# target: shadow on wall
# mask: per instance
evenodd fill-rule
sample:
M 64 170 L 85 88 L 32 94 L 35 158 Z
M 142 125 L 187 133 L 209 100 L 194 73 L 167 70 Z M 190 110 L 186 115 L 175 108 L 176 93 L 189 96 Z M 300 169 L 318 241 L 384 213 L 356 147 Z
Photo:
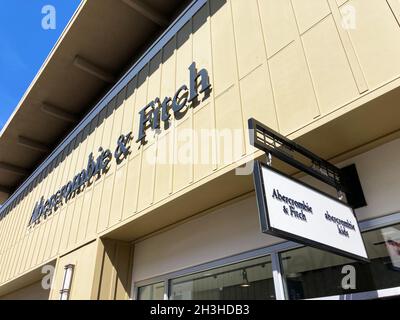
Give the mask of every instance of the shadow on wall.
M 131 271 L 133 246 L 129 243 L 121 242 L 107 239 L 103 239 L 101 248 L 102 252 L 101 264 L 96 267 L 99 268 L 98 272 L 100 272 L 99 279 L 100 279 L 96 299 L 101 300 L 126 300 L 130 297 L 131 281 Z

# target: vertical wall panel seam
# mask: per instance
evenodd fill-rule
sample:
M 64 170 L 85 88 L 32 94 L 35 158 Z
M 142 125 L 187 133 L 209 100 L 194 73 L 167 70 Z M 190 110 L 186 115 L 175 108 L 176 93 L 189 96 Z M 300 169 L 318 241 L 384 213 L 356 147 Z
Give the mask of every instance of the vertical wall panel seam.
M 317 106 L 317 114 L 314 114 L 314 119 L 320 116 L 321 116 L 321 104 L 319 100 L 314 79 L 311 70 L 307 55 L 305 49 L 305 48 L 301 34 L 299 23 L 297 18 L 295 9 L 292 0 L 289 0 L 297 29 L 297 33 L 298 41 L 300 42 L 302 50 L 303 57 L 305 61 L 306 62 L 308 75 L 313 89 L 314 96 Z
M 392 0 L 386 0 L 389 7 L 393 14 L 395 19 L 400 27 L 400 2 Z
M 27 193 L 22 216 L 21 228 L 20 235 L 21 239 L 20 239 L 22 244 L 21 247 L 18 260 L 18 264 L 16 268 L 17 275 L 20 271 L 21 259 L 23 258 L 24 250 L 26 246 L 26 242 L 28 231 L 28 223 L 29 219 L 28 217 L 28 213 L 30 213 L 30 207 L 32 195 L 32 192 L 34 192 L 34 187 L 30 186 Z
M 64 228 L 66 228 L 67 233 L 65 237 L 65 248 L 63 249 L 69 249 L 68 245 L 69 241 L 69 238 L 73 221 L 75 208 L 77 200 L 75 195 L 74 197 L 70 199 L 70 202 L 68 206 L 66 214 L 66 218 L 65 222 L 70 222 L 68 227 L 64 223 Z M 84 130 L 83 129 L 79 135 L 78 134 L 79 140 L 79 144 L 76 149 L 75 147 L 74 154 L 71 160 L 71 164 L 73 168 L 71 174 L 71 178 L 72 180 L 74 176 L 77 171 L 76 167 L 77 168 L 79 160 L 79 154 L 81 146 L 82 146 L 84 134 Z M 76 159 L 73 158 L 76 157 Z
M 11 241 L 15 246 L 15 252 L 13 253 L 14 257 L 12 264 L 12 277 L 16 277 L 16 266 L 18 262 L 20 247 L 21 245 L 19 239 L 19 235 L 17 230 L 15 230 L 13 238 Z M 16 229 L 19 227 L 21 219 L 21 214 L 23 211 L 23 206 L 22 202 L 24 201 L 23 197 L 21 194 L 20 206 L 17 214 L 13 213 L 17 216 L 16 223 L 17 224 L 13 227 Z
M 16 238 L 18 242 L 22 241 L 24 237 L 24 230 L 25 232 L 28 224 L 28 219 L 26 219 L 27 213 L 31 209 L 28 207 L 29 197 L 31 187 L 29 186 L 22 194 L 22 199 L 24 199 L 20 202 L 21 210 L 19 214 L 18 213 L 19 217 L 18 224 L 16 227 L 17 229 L 16 234 L 17 234 Z
M 31 245 L 31 241 L 27 241 L 29 240 L 34 231 L 34 227 L 32 226 L 28 226 L 29 221 L 29 217 L 24 223 L 23 225 L 26 229 L 25 236 L 25 240 L 27 243 L 24 247 L 24 251 L 22 254 L 21 264 L 22 266 L 26 266 L 27 260 L 28 259 Z M 38 179 L 35 179 L 34 184 L 36 184 L 37 185 L 33 187 L 32 191 L 35 195 L 36 196 L 40 191 L 43 185 L 38 185 L 42 183 L 47 170 L 46 170 L 40 175 L 39 175 Z M 26 206 L 26 213 L 28 217 L 28 213 L 32 207 L 34 207 L 35 203 L 35 199 L 31 194 Z M 21 267 L 20 265 L 19 272 L 20 272 L 25 269 L 23 268 L 21 271 Z
M 75 156 L 81 143 L 81 139 L 83 132 L 82 130 L 75 139 L 73 145 L 72 143 L 70 157 L 66 160 L 69 164 L 67 172 L 66 182 L 70 180 L 68 179 L 73 179 L 73 175 L 75 167 L 74 163 L 78 160 L 76 159 L 75 161 Z M 68 244 L 68 238 L 69 234 L 70 233 L 66 234 L 66 230 L 69 217 L 71 215 L 70 210 L 71 212 L 71 207 L 74 202 L 74 198 L 73 200 L 72 198 L 67 201 L 66 200 L 65 208 L 63 214 L 64 214 L 64 218 L 60 235 L 59 247 L 59 251 L 63 243 L 63 239 L 65 239 L 65 245 L 67 248 Z
M 11 208 L 7 208 L 7 214 L 5 214 L 3 220 L 2 218 L 3 229 L 1 234 L 1 240 L 2 250 L 6 250 L 8 244 L 7 243 L 5 240 L 7 234 L 10 217 L 10 215 L 13 210 L 14 209 L 11 209 L 12 206 L 9 207 Z
M 148 150 L 151 150 L 151 148 L 154 148 L 154 152 L 153 157 L 154 155 L 154 161 L 152 171 L 152 177 L 150 202 L 150 207 L 154 202 L 155 190 L 156 168 L 157 170 L 158 138 L 158 134 L 156 130 L 154 132 L 154 137 L 153 146 L 148 147 Z M 147 98 L 146 96 L 147 101 L 151 101 L 153 100 L 151 96 L 149 95 L 151 94 L 149 89 L 151 76 L 156 74 L 158 70 L 155 70 L 152 75 L 150 75 L 152 63 L 154 62 L 158 54 L 160 54 L 160 66 L 159 64 L 158 69 L 160 68 L 162 60 L 162 53 L 158 52 L 149 62 L 149 73 L 148 78 L 149 83 L 147 89 Z M 160 92 L 155 95 L 159 97 L 161 90 L 161 73 L 160 71 L 160 76 L 158 90 L 156 91 Z
M 20 275 L 20 272 L 19 267 L 21 263 L 21 260 L 23 256 L 23 251 L 25 247 L 25 243 L 26 243 L 25 239 L 21 239 L 20 243 L 19 241 L 19 246 L 17 255 L 16 259 L 15 268 L 14 266 L 15 270 L 14 277 L 16 277 Z
M 10 270 L 9 271 L 9 277 L 11 280 L 14 276 L 14 265 L 16 257 L 17 244 L 14 244 L 12 248 L 11 249 L 11 257 L 9 265 Z
M 95 181 L 93 180 L 92 184 L 90 187 L 91 189 L 87 192 L 91 192 L 90 202 L 87 209 L 88 211 L 88 220 L 87 218 L 86 226 L 81 226 L 86 230 L 82 231 L 83 233 L 83 237 L 86 241 L 88 237 L 87 232 L 90 223 L 90 219 L 92 215 L 92 206 L 94 193 L 95 187 Z M 103 126 L 100 134 L 99 129 L 99 127 L 103 124 L 99 123 L 101 122 L 101 118 L 100 117 L 101 113 L 99 113 L 95 119 L 92 120 L 95 122 L 94 132 L 92 133 L 94 134 L 92 148 L 93 146 L 93 153 L 96 147 L 95 144 L 96 142 L 97 134 L 99 134 L 103 135 Z
M 123 128 L 123 124 L 125 113 L 125 109 L 127 106 L 128 94 L 128 90 L 129 84 L 124 87 L 124 99 L 122 105 L 118 108 L 122 108 L 121 113 L 122 111 L 122 116 L 120 121 L 119 132 L 125 135 L 128 132 L 122 132 Z M 123 166 L 127 166 L 126 162 L 121 165 L 120 163 L 120 167 L 116 167 L 115 170 L 113 178 L 113 192 L 110 205 L 112 210 L 113 210 L 112 205 L 113 202 L 115 185 L 118 171 L 123 169 Z M 119 216 L 120 218 L 116 221 L 120 221 L 122 216 L 123 206 L 121 206 L 121 213 L 120 211 Z M 107 225 L 110 226 L 111 220 L 110 222 L 111 216 L 111 211 L 110 212 Z M 122 193 L 125 194 L 125 190 L 121 190 Z M 116 139 L 119 137 L 114 137 L 112 138 Z M 117 103 L 118 105 L 118 101 L 117 99 Z
M 8 252 L 5 250 L 2 255 L 2 259 L 1 272 L 2 270 L 1 279 L 1 283 L 7 282 L 6 281 L 6 273 L 5 269 L 7 265 Z
M 110 171 L 107 173 L 103 182 L 103 193 L 104 191 L 105 183 L 108 182 L 107 179 L 113 180 L 111 182 L 112 186 L 110 197 L 110 201 L 108 207 L 107 213 L 108 215 L 105 220 L 105 228 L 104 230 L 108 228 L 110 219 L 111 212 L 112 200 L 114 193 L 114 185 L 116 174 L 116 172 L 117 168 L 115 167 L 108 170 Z M 115 96 L 115 101 L 113 109 L 112 118 L 112 124 L 110 130 L 109 144 L 111 149 L 110 149 L 113 154 L 113 150 L 115 139 L 118 137 L 113 137 L 112 135 L 115 127 L 119 125 L 116 122 L 116 114 L 118 105 L 118 101 L 119 93 Z M 121 121 L 121 125 L 122 127 L 122 123 Z
M 158 151 L 158 146 L 160 138 L 158 134 L 157 133 L 156 139 L 157 145 L 155 153 L 157 153 L 155 155 L 156 163 L 154 171 L 154 176 L 155 176 L 153 184 L 153 189 L 152 202 L 154 202 L 156 197 L 156 191 L 155 193 L 156 187 L 156 180 L 158 169 L 157 171 L 158 165 L 158 155 L 159 155 Z M 160 64 L 159 66 L 160 70 L 159 89 L 159 93 L 161 96 L 162 92 L 163 75 L 164 65 L 163 61 L 164 55 L 163 49 L 160 50 Z M 162 99 L 162 97 L 159 98 Z
M 175 158 L 176 160 L 176 147 L 177 143 L 176 142 L 177 137 L 175 119 L 172 119 L 170 127 L 171 133 L 172 135 L 171 139 L 173 146 L 172 148 L 173 152 L 172 158 L 173 163 L 172 168 L 170 191 L 171 196 L 174 192 L 175 173 L 176 169 Z M 177 81 L 177 72 L 178 68 L 177 64 L 178 60 L 177 54 L 178 50 L 178 35 L 180 30 L 178 30 L 174 37 L 175 46 L 174 51 L 173 57 L 174 61 L 174 88 L 176 91 L 177 85 L 176 86 Z M 183 25 L 182 29 L 185 26 Z
M 349 64 L 355 81 L 359 92 L 361 94 L 369 90 L 369 88 L 359 59 L 354 45 L 350 36 L 349 32 L 341 27 L 341 14 L 338 6 L 335 0 L 328 0 L 328 4 L 330 7 L 338 34 L 347 58 Z
M 7 228 L 5 240 L 7 253 L 7 259 L 3 268 L 3 272 L 5 273 L 5 277 L 6 281 L 9 279 L 9 275 L 11 271 L 12 257 L 13 259 L 12 251 L 14 247 L 14 243 L 10 241 L 13 237 L 13 230 L 16 213 L 12 215 L 10 215 L 10 217 Z M 13 212 L 14 210 L 14 213 L 19 211 L 19 208 L 15 207 L 14 206 Z M 17 197 L 16 202 L 18 202 L 20 198 L 21 197 Z
M 62 153 L 54 159 L 54 170 L 50 187 L 50 192 L 54 192 L 52 191 L 57 188 L 57 182 L 59 174 L 60 169 L 61 170 L 60 166 L 60 162 L 62 158 Z M 46 255 L 47 249 L 51 240 L 50 238 L 51 236 L 51 231 L 53 227 L 54 223 L 56 219 L 55 212 L 52 212 L 50 219 L 50 221 L 46 222 L 50 224 L 49 228 L 48 233 L 46 236 L 46 241 L 45 246 L 43 252 L 43 258 L 42 256 L 43 261 L 46 260 L 47 256 Z
M 39 262 L 39 255 L 44 241 L 45 241 L 46 237 L 45 233 L 48 225 L 49 225 L 49 221 L 46 217 L 46 219 L 42 221 L 43 227 L 41 225 L 41 233 L 39 233 L 39 237 L 43 239 L 39 239 L 37 247 L 37 254 L 33 263 L 33 265 L 35 265 Z M 54 173 L 53 170 L 55 169 L 55 165 L 57 164 L 53 160 L 49 166 L 49 170 L 48 174 L 45 179 L 46 179 L 46 183 L 45 184 L 46 186 L 43 192 L 43 197 L 47 198 L 50 192 L 52 184 L 52 181 L 54 177 Z
M 45 253 L 45 258 L 49 259 L 52 254 L 53 247 L 54 241 L 56 234 L 58 223 L 60 216 L 60 209 L 58 209 L 57 212 L 54 212 L 52 218 L 52 224 L 50 230 L 50 234 L 52 237 L 52 239 L 48 239 L 48 243 L 46 244 Z M 57 174 L 54 181 L 54 187 L 56 188 L 62 183 L 58 182 L 61 181 L 63 173 L 64 173 L 65 165 L 62 163 L 65 152 L 64 150 L 57 158 L 57 164 L 58 171 L 57 169 Z M 53 227 L 54 229 L 54 235 L 51 235 L 51 231 Z M 47 251 L 49 251 L 49 256 L 46 256 Z
M 59 222 L 60 224 L 61 221 L 60 229 L 60 235 L 56 254 L 60 253 L 60 249 L 62 241 L 64 234 L 65 225 L 67 217 L 68 209 L 68 203 L 66 202 L 64 206 L 60 212 L 60 214 L 64 215 L 59 217 Z M 72 165 L 72 160 L 73 155 L 72 155 L 77 139 L 79 135 L 71 142 L 67 156 L 64 161 L 66 161 L 66 166 L 64 172 L 64 177 L 63 177 L 66 181 L 71 178 L 70 177 L 69 178 Z M 62 219 L 60 222 L 60 218 L 62 218 Z
M 5 245 L 5 248 L 9 249 L 12 245 L 11 238 L 12 240 L 13 235 L 12 231 L 15 218 L 15 217 L 19 211 L 17 204 L 20 198 L 20 196 L 18 196 L 15 201 L 15 206 L 10 212 L 8 216 L 9 217 L 7 225 L 5 232 L 5 235 L 3 240 Z
M 50 250 L 50 256 L 59 254 L 58 253 L 58 246 L 56 252 L 55 250 L 58 237 L 58 231 L 60 227 L 60 224 L 63 224 L 62 220 L 64 216 L 64 210 L 65 210 L 62 205 L 62 207 L 58 209 L 56 215 L 57 215 L 57 219 L 55 227 L 55 231 Z M 57 182 L 58 183 L 62 184 L 63 179 L 66 175 L 68 164 L 67 160 L 69 155 L 70 149 L 70 144 L 61 154 L 62 167 L 60 170 Z
M 30 252 L 30 254 L 28 262 L 29 264 L 28 269 L 30 269 L 35 266 L 36 262 L 36 260 L 35 253 L 36 253 L 38 248 L 38 244 L 40 241 L 41 234 L 45 225 L 43 222 L 41 225 L 39 225 L 38 229 L 34 231 L 34 235 L 33 248 Z
M 35 238 L 34 236 L 38 233 L 37 228 L 37 226 L 33 225 L 32 227 L 31 225 L 29 232 L 30 236 L 30 240 L 26 249 L 28 249 L 27 250 L 23 264 L 23 269 L 26 270 L 30 268 L 31 253 L 34 249 L 34 242 Z M 38 183 L 36 186 L 36 192 L 37 198 L 40 197 L 42 192 L 46 186 L 45 180 L 48 173 L 49 167 L 48 165 L 39 177 Z M 32 204 L 34 204 L 36 199 L 32 199 Z M 33 249 L 32 248 L 33 245 Z
M 138 193 L 136 194 L 135 215 L 140 209 L 139 205 L 140 199 L 140 189 L 142 177 L 142 172 L 144 157 L 144 150 L 143 146 L 141 146 L 139 151 L 139 155 L 138 155 L 140 159 L 139 164 L 139 165 L 138 186 L 136 192 Z M 148 97 L 149 77 L 150 69 L 150 60 L 146 65 L 138 74 L 138 86 L 139 88 L 140 76 L 140 72 L 142 72 L 146 67 L 146 79 L 141 85 L 141 86 L 145 85 L 145 92 L 146 100 Z M 137 104 L 139 102 L 136 100 L 135 110 L 137 110 L 136 107 L 140 108 L 142 107 Z
M 34 185 L 33 189 L 28 206 L 27 212 L 27 216 L 30 213 L 28 213 L 31 209 L 33 210 L 36 203 L 36 201 L 40 201 L 39 197 L 41 197 L 41 193 L 44 186 L 45 185 L 44 180 L 47 173 L 47 168 L 37 177 L 39 178 L 34 180 Z M 35 230 L 35 226 L 32 226 L 34 225 L 28 227 L 29 219 L 29 215 L 25 225 L 27 229 L 26 238 L 28 242 L 26 246 L 25 247 L 25 251 L 23 257 L 24 261 L 21 261 L 21 265 L 23 266 L 22 270 L 20 269 L 22 273 L 24 269 L 25 271 L 27 261 L 29 256 L 31 245 L 32 245 L 30 240 L 32 240 L 32 233 L 36 232 Z
M 2 267 L 3 271 L 3 282 L 6 282 L 8 280 L 7 276 L 9 261 L 10 253 L 8 248 L 5 252 L 4 266 Z
M 44 251 L 44 259 L 46 259 L 50 257 L 52 252 L 52 248 L 55 236 L 57 229 L 59 218 L 60 213 L 61 209 L 58 209 L 58 210 L 52 213 L 50 230 L 49 231 L 49 236 L 48 236 L 46 245 Z M 54 178 L 52 183 L 51 190 L 53 190 L 57 187 L 60 176 L 63 172 L 64 168 L 63 158 L 66 151 L 64 150 L 55 160 L 56 162 L 57 170 L 54 174 Z M 52 232 L 51 232 L 54 227 L 54 235 L 53 237 Z M 47 251 L 50 250 L 48 257 L 47 255 Z
M 4 230 L 2 230 L 2 234 L 1 243 L 3 247 L 2 250 L 5 251 L 8 249 L 9 245 L 9 244 L 7 241 L 7 240 L 9 233 L 10 223 L 11 217 L 10 213 L 15 211 L 13 210 L 15 209 L 11 210 L 10 211 L 6 217 Z
M 87 190 L 86 189 L 86 185 L 84 189 L 80 194 L 79 193 L 76 197 L 76 201 L 77 203 L 79 198 L 82 198 L 82 203 L 80 208 L 78 208 L 79 212 L 78 213 L 77 227 L 76 232 L 75 239 L 72 239 L 73 245 L 76 245 L 76 243 L 79 231 L 80 225 L 80 221 L 82 213 L 83 205 L 84 198 Z M 85 161 L 89 146 L 89 139 L 92 126 L 92 122 L 90 122 L 85 128 L 83 131 L 85 135 L 85 145 L 83 153 L 82 160 L 83 163 L 82 168 L 86 167 L 85 166 Z M 76 209 L 77 211 L 76 203 L 75 205 L 72 223 L 74 223 L 76 216 Z M 69 236 L 68 242 L 69 244 L 71 237 L 71 233 Z M 81 150 L 79 150 L 78 156 L 81 156 Z M 85 134 L 86 129 L 87 130 L 87 134 Z M 78 170 L 82 170 L 80 169 L 78 168 Z M 96 120 L 91 120 L 94 121 Z
M 191 185 L 194 181 L 194 151 L 195 143 L 194 138 L 195 140 L 194 131 L 194 108 L 190 106 L 190 114 L 189 116 L 191 124 L 191 154 L 192 160 L 190 164 L 190 178 L 189 182 L 190 183 L 185 186 Z M 191 31 L 189 36 L 189 40 L 191 48 L 191 61 L 194 61 L 194 31 L 195 33 L 194 26 L 194 17 L 201 12 L 201 8 L 190 20 L 191 27 Z
M 268 57 L 267 40 L 267 38 L 262 27 L 261 28 L 261 32 L 264 44 L 265 53 L 267 58 L 265 62 L 267 67 L 269 83 L 268 83 L 271 89 L 274 108 L 275 118 L 277 126 L 277 131 L 280 132 L 280 126 L 277 109 L 276 98 L 276 94 L 273 85 L 272 80 L 272 76 L 270 68 L 270 61 Z M 261 27 L 263 23 L 261 16 L 261 9 L 260 5 L 259 0 L 257 0 L 257 5 L 259 16 Z M 289 43 L 289 44 L 293 43 L 294 40 Z
M 102 178 L 105 178 L 101 181 L 102 187 L 102 195 L 103 195 L 106 183 L 111 183 L 112 185 L 109 203 L 108 206 L 108 210 L 106 210 L 106 217 L 104 217 L 105 229 L 107 229 L 109 225 L 110 215 L 113 195 L 114 193 L 114 180 L 116 175 L 116 171 L 110 171 L 115 169 L 114 168 L 110 168 L 106 175 Z M 111 117 L 112 117 L 112 122 L 109 134 L 110 136 L 108 139 L 111 152 L 112 152 L 113 142 L 114 137 L 112 135 L 114 128 L 116 124 L 115 122 L 115 118 L 117 110 L 116 110 L 118 102 L 118 93 L 115 98 L 115 102 L 113 105 L 113 109 Z M 97 231 L 97 235 L 103 230 L 99 230 L 99 224 L 101 217 L 100 215 L 101 209 L 98 214 Z M 108 144 L 103 141 L 104 146 Z M 102 198 L 100 203 L 101 204 L 103 197 Z M 109 164 L 112 165 L 112 162 Z M 104 140 L 104 133 L 103 138 Z
M 216 128 L 217 130 L 216 117 L 216 106 L 215 101 L 216 97 L 215 86 L 215 67 L 214 54 L 213 37 L 213 33 L 212 12 L 211 1 L 207 1 L 210 20 L 209 33 L 210 41 L 211 67 L 212 81 L 213 87 L 211 91 L 211 102 L 210 100 L 211 106 L 213 132 L 212 143 L 212 148 L 213 152 L 211 161 L 213 162 L 212 171 L 216 171 L 218 168 L 217 154 L 218 152 L 217 139 L 217 135 Z
M 239 100 L 241 113 L 242 137 L 242 157 L 246 155 L 247 149 L 246 136 L 244 132 L 245 128 L 244 127 L 244 117 L 243 104 L 241 91 L 240 84 L 240 77 L 239 64 L 238 51 L 237 36 L 235 27 L 233 9 L 233 5 L 232 0 L 227 0 L 226 6 L 229 2 L 231 21 L 233 32 L 233 37 L 235 52 L 235 59 L 236 63 L 235 72 L 235 84 L 237 88 L 239 96 Z
M 98 118 L 97 122 L 95 135 L 93 145 L 94 150 L 96 149 L 95 142 L 96 144 L 98 137 L 101 144 L 102 143 L 104 135 L 105 123 L 107 112 L 107 107 L 105 107 L 102 111 L 103 113 L 104 111 L 104 119 L 101 118 L 102 114 L 101 112 L 98 114 Z M 95 232 L 93 233 L 97 234 L 97 227 L 99 216 L 99 212 L 92 212 L 93 198 L 94 193 L 95 189 L 99 184 L 97 180 L 93 180 L 92 186 L 92 196 L 90 200 L 89 212 L 88 221 L 86 228 L 85 235 L 85 239 L 89 238 L 87 233 L 90 223 L 90 218 L 97 218 L 96 222 L 92 222 L 93 224 L 97 224 L 96 225 L 95 229 L 93 226 Z M 100 192 L 100 200 L 101 202 L 102 188 L 101 190 L 97 192 Z
M 38 249 L 37 256 L 35 261 L 36 261 L 35 265 L 39 263 L 41 263 L 40 258 L 40 254 L 43 245 L 46 246 L 46 241 L 48 241 L 48 236 L 47 238 L 46 232 L 50 224 L 50 222 L 52 222 L 54 217 L 52 215 L 50 218 L 51 220 L 46 219 L 43 223 L 44 226 L 42 234 L 40 234 L 41 238 L 42 238 L 38 247 Z M 50 167 L 49 176 L 46 177 L 47 182 L 44 196 L 47 197 L 51 193 L 52 189 L 53 180 L 55 176 L 55 174 L 54 170 L 56 170 L 57 158 L 51 163 Z
M 112 114 L 109 116 L 108 121 L 111 121 L 110 131 L 109 133 L 105 133 L 105 130 L 107 126 L 107 124 L 105 121 L 104 125 L 103 133 L 102 138 L 102 143 L 101 141 L 102 147 L 103 147 L 109 143 L 109 145 L 111 145 L 112 137 L 106 137 L 108 143 L 105 142 L 105 134 L 110 134 L 110 136 L 112 132 L 114 127 L 115 113 L 115 109 L 117 102 L 117 98 L 118 94 L 117 94 L 110 103 L 110 104 L 107 108 L 107 109 L 112 106 Z M 106 182 L 108 177 L 111 175 L 107 173 L 99 183 L 101 185 L 101 189 L 100 206 L 101 206 Z M 97 223 L 96 234 L 100 234 L 99 233 L 104 230 L 99 230 L 99 224 L 101 220 L 101 208 L 97 214 Z M 111 199 L 110 201 L 109 208 L 111 205 Z M 108 211 L 108 215 L 109 217 L 109 209 Z M 108 222 L 108 218 L 106 219 Z M 108 111 L 106 114 L 107 115 Z M 111 120 L 109 119 L 112 118 Z M 107 119 L 104 120 L 106 121 Z M 107 225 L 106 228 L 107 230 Z
M 83 205 L 85 191 L 81 194 L 75 194 L 73 201 L 74 201 L 74 206 L 71 215 L 71 224 L 69 230 L 68 237 L 66 243 L 67 248 L 71 248 L 76 244 L 76 240 L 79 230 L 79 224 L 82 208 L 77 207 L 80 198 L 83 198 L 82 203 L 82 207 Z M 79 150 L 76 151 L 78 155 L 78 159 L 77 159 L 74 172 L 76 174 L 82 170 L 81 164 L 82 162 L 84 167 L 84 163 L 85 156 L 87 152 L 89 141 L 89 137 L 92 125 L 93 122 L 89 122 L 83 130 L 82 140 L 79 147 Z M 75 239 L 71 239 L 72 234 L 73 226 L 77 217 L 79 214 L 78 223 L 78 227 L 77 227 Z M 80 159 L 83 152 L 84 156 Z M 92 120 L 94 122 L 96 118 Z M 70 243 L 72 240 L 72 246 Z M 78 214 L 77 212 L 78 209 Z
M 25 249 L 26 251 L 27 241 L 27 236 L 24 236 L 21 242 L 21 246 L 18 258 L 18 262 L 16 268 L 16 272 L 17 276 L 21 274 L 22 273 L 21 269 L 21 265 L 23 261 L 24 257 Z
M 127 165 L 126 172 L 126 177 L 124 187 L 124 194 L 122 202 L 122 210 L 120 222 L 124 220 L 126 192 L 127 190 L 129 174 L 129 169 L 131 169 L 130 164 L 132 160 L 133 162 L 134 156 L 132 159 L 129 155 L 127 161 L 126 167 Z M 131 129 L 132 133 L 133 132 L 135 124 L 136 114 L 135 115 L 136 109 L 136 99 L 138 83 L 138 76 L 137 76 L 130 82 L 133 86 L 134 84 L 134 89 L 132 93 L 132 95 L 133 95 L 131 108 L 133 108 L 133 119 Z M 125 219 L 130 216 L 126 215 Z M 127 93 L 128 95 L 128 91 L 127 89 Z M 135 80 L 135 82 L 132 81 Z M 134 132 L 133 135 L 134 137 Z
M 12 215 L 11 215 L 9 232 L 8 231 L 9 235 L 8 238 L 6 241 L 7 245 L 11 247 L 15 244 L 14 241 L 15 235 L 15 231 L 14 229 L 19 217 L 18 217 L 20 210 L 21 212 L 21 207 L 18 205 L 16 205 Z M 17 203 L 20 203 L 21 199 L 21 196 L 18 196 L 16 200 Z
M 155 159 L 154 172 L 154 176 L 152 188 L 152 192 L 151 203 L 153 204 L 155 200 L 156 179 L 157 175 L 158 152 L 159 152 L 158 148 L 159 144 L 159 134 L 156 134 L 155 141 Z M 162 75 L 163 71 L 163 52 L 161 49 L 159 53 L 160 55 L 160 63 L 158 67 L 160 71 L 160 75 L 158 88 L 158 96 L 161 96 L 162 81 L 163 79 Z M 162 97 L 159 98 L 162 99 Z

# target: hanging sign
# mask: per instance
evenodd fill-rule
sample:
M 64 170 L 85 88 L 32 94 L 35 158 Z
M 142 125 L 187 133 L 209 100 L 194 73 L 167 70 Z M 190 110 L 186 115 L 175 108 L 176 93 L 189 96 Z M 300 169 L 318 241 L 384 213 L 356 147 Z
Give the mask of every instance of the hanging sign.
M 280 172 L 257 161 L 254 169 L 254 178 L 262 232 L 306 245 L 329 251 L 353 259 L 368 261 L 368 257 L 356 217 L 352 208 L 333 197 L 315 189 Z

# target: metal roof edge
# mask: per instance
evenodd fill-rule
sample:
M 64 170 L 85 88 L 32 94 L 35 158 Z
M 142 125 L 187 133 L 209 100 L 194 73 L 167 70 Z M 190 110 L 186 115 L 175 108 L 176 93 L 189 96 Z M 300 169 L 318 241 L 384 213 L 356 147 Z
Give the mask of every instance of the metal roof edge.
M 85 117 L 64 139 L 50 154 L 32 173 L 18 188 L 3 204 L 0 208 L 0 219 L 2 219 L 5 212 L 13 202 L 34 180 L 64 149 L 94 118 L 115 96 L 124 87 L 136 76 L 139 72 L 177 33 L 207 2 L 207 0 L 193 0 L 188 6 L 171 24 L 153 44 L 137 61 L 103 97 L 91 110 Z M 80 12 L 84 5 L 81 6 L 79 12 Z M 83 0 L 85 4 L 87 0 Z

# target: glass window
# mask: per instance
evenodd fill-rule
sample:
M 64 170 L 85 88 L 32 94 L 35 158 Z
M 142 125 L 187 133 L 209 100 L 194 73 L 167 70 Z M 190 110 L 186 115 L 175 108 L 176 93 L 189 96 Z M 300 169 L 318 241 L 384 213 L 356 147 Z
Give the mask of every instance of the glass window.
M 358 262 L 323 251 L 308 247 L 304 247 L 288 251 L 281 254 L 281 259 L 282 271 L 285 281 L 287 296 L 290 299 L 303 299 L 370 291 L 395 287 L 400 286 L 400 224 L 394 226 L 367 232 L 362 235 L 364 239 L 370 261 L 370 263 Z
M 215 269 L 175 279 L 171 281 L 171 300 L 246 300 L 250 299 L 255 300 L 270 300 L 275 298 L 274 286 L 272 276 L 271 257 L 261 258 Z
M 138 300 L 164 300 L 164 288 L 165 290 L 164 282 L 146 286 L 138 288 Z

